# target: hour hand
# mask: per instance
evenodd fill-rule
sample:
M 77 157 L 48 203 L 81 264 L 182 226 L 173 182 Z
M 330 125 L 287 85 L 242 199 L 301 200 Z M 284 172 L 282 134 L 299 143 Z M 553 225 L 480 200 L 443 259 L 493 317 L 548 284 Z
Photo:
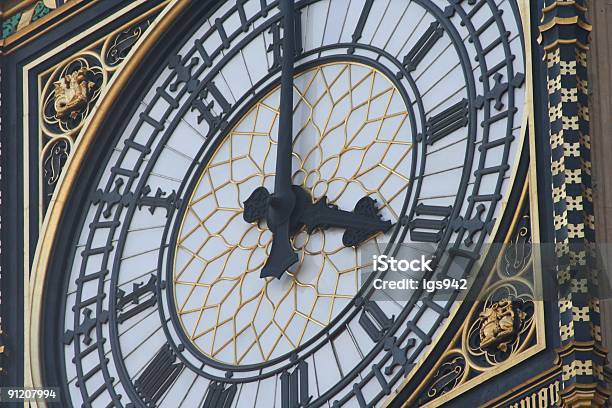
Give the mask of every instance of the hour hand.
M 343 243 L 345 247 L 353 247 L 361 244 L 373 236 L 380 232 L 387 232 L 392 226 L 391 221 L 385 221 L 381 220 L 381 216 L 375 200 L 366 196 L 359 200 L 352 212 L 341 210 L 335 205 L 329 204 L 326 197 L 321 198 L 317 203 L 313 204 L 304 210 L 300 219 L 301 223 L 305 225 L 308 233 L 312 233 L 315 229 L 326 229 L 332 227 L 345 229 L 343 236 Z
M 294 264 L 298 261 L 298 256 L 295 252 L 291 244 L 289 232 L 289 223 L 277 227 L 273 232 L 274 236 L 271 247 L 270 253 L 263 268 L 262 269 L 260 275 L 261 278 L 274 277 L 278 279 Z
M 287 269 L 298 261 L 298 256 L 295 252 L 291 244 L 290 238 L 292 230 L 292 225 L 290 219 L 280 222 L 273 217 L 271 211 L 275 205 L 274 198 L 265 187 L 258 187 L 244 203 L 243 219 L 249 223 L 258 222 L 265 219 L 268 223 L 268 227 L 273 234 L 272 244 L 269 255 L 264 266 L 261 271 L 260 278 L 272 277 L 280 278 Z

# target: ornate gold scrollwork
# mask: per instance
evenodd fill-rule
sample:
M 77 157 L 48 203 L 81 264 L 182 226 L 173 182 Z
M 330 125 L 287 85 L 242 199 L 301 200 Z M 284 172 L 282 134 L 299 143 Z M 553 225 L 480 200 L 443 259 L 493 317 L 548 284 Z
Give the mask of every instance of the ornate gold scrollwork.
M 534 291 L 532 279 L 532 263 L 531 260 L 525 262 L 520 261 L 525 267 L 516 275 L 491 283 L 486 287 L 485 298 L 473 307 L 463 331 L 461 347 L 471 368 L 482 372 L 487 371 L 510 359 L 531 345 L 535 332 L 534 309 Z M 508 269 L 508 262 L 507 252 L 514 250 L 512 244 L 504 249 L 497 265 L 497 272 Z M 531 250 L 525 252 L 531 257 Z
M 91 52 L 85 52 L 56 69 L 49 77 L 43 93 L 42 115 L 43 133 L 47 136 L 52 138 L 61 135 L 73 135 L 80 129 L 85 119 L 89 114 L 107 82 L 107 75 L 103 68 L 97 53 Z
M 144 20 L 138 21 L 129 27 L 115 32 L 115 33 L 107 38 L 104 42 L 101 53 L 105 67 L 108 71 L 113 71 L 119 68 L 121 64 L 125 59 L 131 50 L 144 33 L 150 26 L 153 19 L 152 18 Z
M 74 147 L 78 134 L 94 107 L 108 81 L 108 75 L 103 68 L 98 52 L 91 50 L 82 52 L 51 70 L 43 77 L 45 81 L 40 101 L 40 155 L 39 159 L 40 173 L 40 179 L 39 183 L 41 203 L 44 209 L 48 205 L 65 163 Z
M 59 179 L 61 172 L 61 170 L 66 162 L 71 151 L 71 144 L 70 140 L 63 138 L 58 138 L 49 144 L 48 144 L 43 155 L 43 170 L 45 179 L 48 185 L 51 186 L 55 184 Z
M 490 300 L 486 301 L 477 317 L 472 323 L 468 332 L 468 351 L 472 358 L 477 361 L 478 365 L 485 368 L 494 366 L 506 360 L 520 349 L 533 323 L 533 302 L 530 295 L 523 294 L 519 295 L 515 293 L 496 301 Z M 501 288 L 507 293 L 517 290 L 511 283 Z
M 453 389 L 459 384 L 463 382 L 468 371 L 466 370 L 467 364 L 465 359 L 459 350 L 455 350 L 450 352 L 440 365 L 434 375 L 433 380 L 426 389 L 426 394 L 422 394 L 420 399 L 418 400 L 417 405 L 421 406 Z

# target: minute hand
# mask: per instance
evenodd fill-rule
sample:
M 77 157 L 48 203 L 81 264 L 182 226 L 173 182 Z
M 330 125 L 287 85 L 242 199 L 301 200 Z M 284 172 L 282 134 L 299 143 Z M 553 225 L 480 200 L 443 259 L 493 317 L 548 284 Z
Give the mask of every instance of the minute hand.
M 261 278 L 272 276 L 278 278 L 292 265 L 298 261 L 298 257 L 292 247 L 290 239 L 290 218 L 295 206 L 295 196 L 292 190 L 293 110 L 293 82 L 295 55 L 294 24 L 295 13 L 294 0 L 280 0 L 280 5 L 283 16 L 284 31 L 283 35 L 282 62 L 278 142 L 276 156 L 276 170 L 273 196 L 270 201 L 267 219 L 268 225 L 273 234 L 272 244 L 270 254 L 261 272 Z
M 364 242 L 379 232 L 387 232 L 392 226 L 391 221 L 382 221 L 378 213 L 374 200 L 368 197 L 362 198 L 358 203 L 354 211 L 351 212 L 339 209 L 335 206 L 328 204 L 326 198 L 324 197 L 316 203 L 309 206 L 303 211 L 300 222 L 305 225 L 308 232 L 311 233 L 317 229 L 336 228 L 343 228 L 346 230 L 342 240 L 345 246 L 356 246 Z
M 291 194 L 292 176 L 293 124 L 293 92 L 295 54 L 294 23 L 295 15 L 294 0 L 280 0 L 280 5 L 283 15 L 283 22 L 284 26 L 281 83 L 278 136 L 278 141 L 276 157 L 276 169 L 274 194 L 281 196 Z

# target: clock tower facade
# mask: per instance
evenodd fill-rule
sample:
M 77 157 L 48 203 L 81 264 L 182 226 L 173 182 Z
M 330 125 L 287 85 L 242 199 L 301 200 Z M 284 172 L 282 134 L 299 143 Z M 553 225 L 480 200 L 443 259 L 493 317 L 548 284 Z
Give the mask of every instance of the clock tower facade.
M 605 119 L 610 97 L 606 90 L 606 6 L 587 1 L 459 0 L 232 0 L 217 2 L 172 0 L 44 1 L 3 2 L 1 60 L 2 165 L 1 386 L 51 389 L 62 406 L 309 407 L 481 406 L 494 407 L 606 406 L 609 397 L 606 347 L 609 329 L 606 236 Z M 428 266 L 417 279 L 422 285 L 400 295 L 377 285 L 395 283 L 387 272 L 373 269 L 371 253 L 399 259 L 415 249 Z M 29 403 L 45 407 L 44 397 Z

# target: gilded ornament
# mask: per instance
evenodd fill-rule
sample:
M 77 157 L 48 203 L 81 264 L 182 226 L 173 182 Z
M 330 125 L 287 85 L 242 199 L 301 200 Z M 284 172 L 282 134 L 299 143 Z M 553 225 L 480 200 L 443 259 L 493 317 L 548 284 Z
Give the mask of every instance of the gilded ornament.
M 486 308 L 479 314 L 480 328 L 480 347 L 483 349 L 495 347 L 499 350 L 506 352 L 508 344 L 512 341 L 517 331 L 526 315 L 522 310 L 515 311 L 512 300 L 507 298 L 499 301 Z
M 85 51 L 80 55 L 67 62 L 57 66 L 46 73 L 46 84 L 43 89 L 42 93 L 44 97 L 41 101 L 40 111 L 42 120 L 41 129 L 44 135 L 50 139 L 58 137 L 70 138 L 73 142 L 89 114 L 100 96 L 108 81 L 108 73 L 104 70 L 99 54 L 93 51 Z
M 56 111 L 56 116 L 63 121 L 69 118 L 76 119 L 78 115 L 87 105 L 91 99 L 93 89 L 96 87 L 95 83 L 87 79 L 89 71 L 87 67 L 83 67 L 72 73 L 66 73 L 64 76 L 54 83 L 54 92 L 55 96 L 54 107 Z

